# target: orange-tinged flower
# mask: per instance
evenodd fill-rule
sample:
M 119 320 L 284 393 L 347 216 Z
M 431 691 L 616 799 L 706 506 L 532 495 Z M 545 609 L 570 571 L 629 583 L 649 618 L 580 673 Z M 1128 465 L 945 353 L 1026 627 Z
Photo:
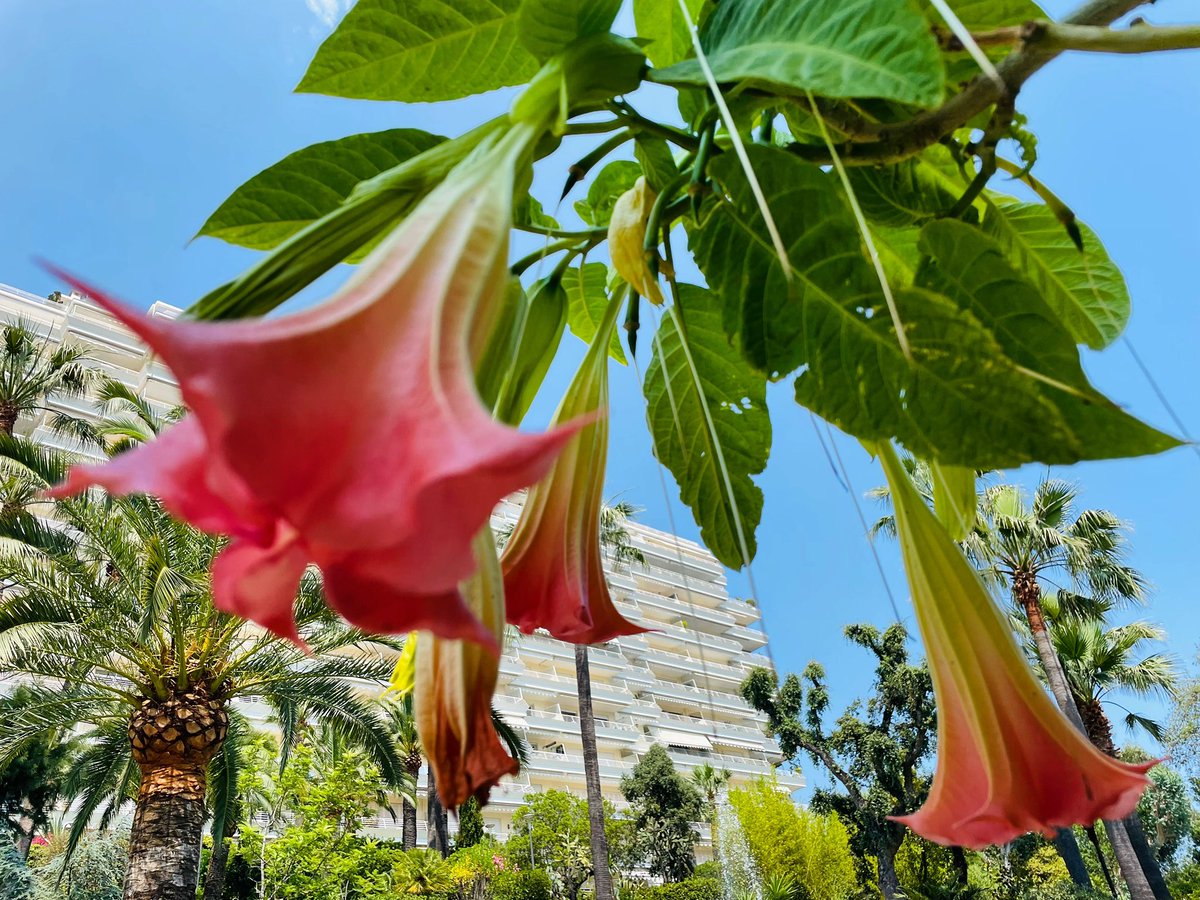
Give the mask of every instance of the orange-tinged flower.
M 328 302 L 289 316 L 223 322 L 165 321 L 148 318 L 88 288 L 93 297 L 142 337 L 173 371 L 192 415 L 156 440 L 100 466 L 76 466 L 55 493 L 61 497 L 97 484 L 114 493 L 144 492 L 158 495 L 170 511 L 204 530 L 229 534 L 233 541 L 214 564 L 214 599 L 218 606 L 295 638 L 291 604 L 306 563 L 322 568 L 328 601 L 352 623 L 376 633 L 427 629 L 443 636 L 495 641 L 458 596 L 458 584 L 476 568 L 470 542 L 501 498 L 541 478 L 577 426 L 568 424 L 544 434 L 524 434 L 493 420 L 476 393 L 473 362 L 507 287 L 508 239 L 515 170 L 536 134 L 531 128 L 516 128 L 454 170 L 367 259 Z
M 477 644 L 458 640 L 445 640 L 423 631 L 418 638 L 414 695 L 415 716 L 423 750 L 435 773 L 438 795 L 446 808 L 456 808 L 472 795 L 485 804 L 491 788 L 504 776 L 517 773 L 518 765 L 503 749 L 491 718 L 491 700 L 498 677 L 499 657 Z M 497 643 L 501 639 L 504 626 L 504 588 L 492 531 L 486 525 L 472 542 L 479 568 L 460 588 L 471 613 L 481 621 Z
M 656 276 L 647 263 L 645 244 L 649 217 L 657 195 L 643 177 L 639 177 L 633 186 L 619 197 L 614 205 L 607 233 L 611 260 L 616 271 L 638 294 L 647 298 L 651 303 L 662 306 L 664 299 Z
M 620 635 L 645 631 L 624 619 L 614 607 L 604 576 L 600 542 L 600 517 L 608 441 L 608 345 L 620 306 L 620 297 L 612 299 L 581 365 L 556 412 L 554 424 L 591 416 L 593 420 L 571 439 L 545 478 L 530 489 L 520 516 L 502 556 L 508 621 L 527 633 L 542 627 L 559 639 L 575 643 L 599 643 Z
M 1144 773 L 1156 763 L 1128 765 L 1099 752 L 1060 712 L 1028 667 L 1003 617 L 965 557 L 917 493 L 889 444 L 877 447 L 888 481 L 910 590 L 931 669 L 938 710 L 938 761 L 929 797 L 917 812 L 899 819 L 923 837 L 939 843 L 977 848 L 1006 842 L 1033 830 L 1050 837 L 1056 828 L 1122 818 L 1133 810 L 1149 781 Z

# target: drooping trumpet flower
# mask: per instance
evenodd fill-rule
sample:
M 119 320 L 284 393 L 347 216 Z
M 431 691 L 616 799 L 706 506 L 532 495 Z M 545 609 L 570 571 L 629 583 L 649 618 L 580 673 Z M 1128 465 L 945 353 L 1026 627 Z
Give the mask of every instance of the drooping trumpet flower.
M 581 365 L 554 416 L 553 425 L 592 416 L 592 421 L 573 436 L 547 475 L 530 489 L 520 516 L 502 555 L 508 621 L 526 632 L 545 627 L 554 637 L 574 643 L 599 643 L 620 635 L 645 631 L 624 619 L 614 606 L 604 577 L 599 531 L 609 432 L 607 363 L 609 342 L 621 303 L 619 295 L 611 301 Z
M 929 797 L 917 812 L 898 819 L 932 842 L 976 848 L 1004 843 L 1032 830 L 1051 837 L 1056 828 L 1122 818 L 1133 810 L 1149 781 L 1144 773 L 1156 763 L 1127 765 L 1102 753 L 1064 717 L 1031 672 L 1007 624 L 972 567 L 916 491 L 890 445 L 873 447 L 882 461 L 895 509 L 895 518 L 911 594 L 931 670 L 938 709 L 938 761 Z
M 422 631 L 416 647 L 414 701 L 416 722 L 424 753 L 432 766 L 440 799 L 446 808 L 456 808 L 472 795 L 485 804 L 491 789 L 503 776 L 517 773 L 518 765 L 503 748 L 492 721 L 491 702 L 498 676 L 499 658 L 487 648 L 462 640 L 447 640 Z M 504 587 L 492 531 L 485 525 L 473 540 L 478 569 L 460 587 L 470 612 L 485 626 L 497 644 L 502 637 L 505 615 Z
M 432 631 L 444 637 L 493 642 L 495 638 L 462 603 L 457 585 L 476 569 L 470 543 L 501 498 L 541 478 L 579 425 L 565 424 L 544 434 L 525 434 L 493 420 L 475 392 L 473 367 L 507 286 L 507 256 L 514 177 L 538 131 L 518 125 L 459 165 L 364 262 L 333 298 L 311 309 L 277 318 L 210 322 L 153 320 L 83 285 L 93 298 L 141 336 L 175 373 L 191 415 L 156 440 L 99 466 L 76 466 L 55 494 L 63 497 L 97 484 L 116 494 L 143 492 L 157 495 L 172 513 L 207 531 L 229 534 L 233 540 L 213 565 L 214 600 L 218 606 L 295 639 L 292 604 L 300 577 L 309 562 L 321 567 L 330 603 L 353 624 L 374 632 Z

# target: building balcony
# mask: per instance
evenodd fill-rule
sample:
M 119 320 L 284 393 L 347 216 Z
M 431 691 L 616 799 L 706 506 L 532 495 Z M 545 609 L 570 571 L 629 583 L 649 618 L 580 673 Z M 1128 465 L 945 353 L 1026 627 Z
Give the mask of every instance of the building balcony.
M 723 637 L 700 632 L 672 624 L 651 622 L 646 624 L 654 630 L 643 636 L 650 647 L 662 643 L 666 637 L 689 644 L 698 645 L 713 651 L 714 661 L 730 660 L 739 657 L 744 651 L 743 646 L 736 641 Z
M 753 624 L 761 619 L 761 611 L 756 604 L 741 599 L 731 597 L 722 603 L 720 608 L 735 618 L 738 624 L 747 625 Z
M 547 696 L 555 697 L 566 695 L 577 698 L 577 683 L 575 679 L 544 672 L 540 672 L 527 668 L 511 680 L 511 686 L 519 688 L 524 692 L 540 693 Z M 633 698 L 632 692 L 622 686 L 595 681 L 592 684 L 592 694 L 594 700 L 624 705 L 628 704 Z
M 735 756 L 701 750 L 688 750 L 669 746 L 667 751 L 672 760 L 680 765 L 691 769 L 706 763 L 718 769 L 723 768 L 735 774 L 758 776 L 775 774 L 775 767 L 765 759 Z
M 636 603 L 639 609 L 646 611 L 649 615 L 675 622 L 682 618 L 687 620 L 710 625 L 722 630 L 734 627 L 736 622 L 733 616 L 720 610 L 689 603 L 685 596 L 681 597 L 654 593 L 643 590 L 637 590 L 629 593 L 628 598 Z
M 663 711 L 660 716 L 660 721 L 663 726 L 677 731 L 693 731 L 719 741 L 724 737 L 744 739 L 745 744 L 757 744 L 753 749 L 772 750 L 777 751 L 777 743 L 760 729 L 672 713 Z
M 685 600 L 690 592 L 694 603 L 716 608 L 729 599 L 723 586 L 686 577 L 678 573 L 647 565 L 634 573 L 636 581 L 641 585 L 645 583 L 667 585 L 679 589 Z
M 765 646 L 769 642 L 765 632 L 739 625 L 735 625 L 724 633 L 727 637 L 738 642 L 742 650 L 754 650 Z
M 528 752 L 529 760 L 528 767 L 531 773 L 540 771 L 560 776 L 577 776 L 582 779 L 584 772 L 584 756 L 541 750 L 532 750 Z M 631 772 L 634 766 L 632 762 L 601 757 L 598 761 L 601 777 L 619 778 Z
M 735 690 L 739 687 L 749 671 L 741 667 L 716 663 L 702 657 L 676 653 L 656 648 L 648 648 L 643 657 L 652 668 L 660 668 L 677 673 L 681 672 L 688 676 L 702 675 L 711 681 L 718 680 L 732 685 Z
M 716 691 L 711 691 L 684 684 L 677 684 L 661 681 L 652 688 L 642 693 L 642 698 L 649 696 L 690 704 L 702 710 L 713 708 L 726 711 L 731 711 L 743 716 L 750 716 L 753 712 L 741 697 Z

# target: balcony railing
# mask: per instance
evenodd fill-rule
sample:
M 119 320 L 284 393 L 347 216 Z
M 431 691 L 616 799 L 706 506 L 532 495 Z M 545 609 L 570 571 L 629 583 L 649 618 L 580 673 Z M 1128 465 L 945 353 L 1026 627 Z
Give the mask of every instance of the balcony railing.
M 696 718 L 663 711 L 660 716 L 664 723 L 670 723 L 669 727 L 679 730 L 690 730 L 709 735 L 724 735 L 754 738 L 767 742 L 771 740 L 762 730 L 749 727 L 714 721 L 704 718 Z
M 645 659 L 651 664 L 656 663 L 693 674 L 701 674 L 711 678 L 720 678 L 740 685 L 749 671 L 741 667 L 717 663 L 702 657 L 676 653 L 656 648 L 648 648 L 644 655 Z

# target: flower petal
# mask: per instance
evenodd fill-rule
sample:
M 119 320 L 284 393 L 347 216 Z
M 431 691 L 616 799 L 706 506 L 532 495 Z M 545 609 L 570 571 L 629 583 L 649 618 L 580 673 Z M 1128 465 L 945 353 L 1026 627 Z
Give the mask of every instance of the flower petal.
M 556 638 L 574 643 L 599 643 L 617 636 L 646 631 L 623 618 L 612 602 L 604 574 L 599 529 L 609 430 L 608 412 L 607 347 L 620 305 L 620 297 L 612 299 L 584 360 L 554 416 L 554 424 L 594 417 L 568 444 L 546 477 L 529 490 L 522 512 L 502 555 L 508 621 L 527 633 L 544 627 Z
M 1057 828 L 1123 817 L 1132 811 L 1149 782 L 1144 773 L 1156 763 L 1129 765 L 1103 754 L 1063 716 L 1034 676 L 1016 644 L 1009 627 L 974 570 L 918 494 L 889 444 L 876 447 L 888 479 L 908 582 L 929 661 L 938 707 L 938 761 L 929 797 L 917 812 L 897 819 L 934 842 L 977 848 L 1007 842 L 1030 830 L 1052 835 Z

